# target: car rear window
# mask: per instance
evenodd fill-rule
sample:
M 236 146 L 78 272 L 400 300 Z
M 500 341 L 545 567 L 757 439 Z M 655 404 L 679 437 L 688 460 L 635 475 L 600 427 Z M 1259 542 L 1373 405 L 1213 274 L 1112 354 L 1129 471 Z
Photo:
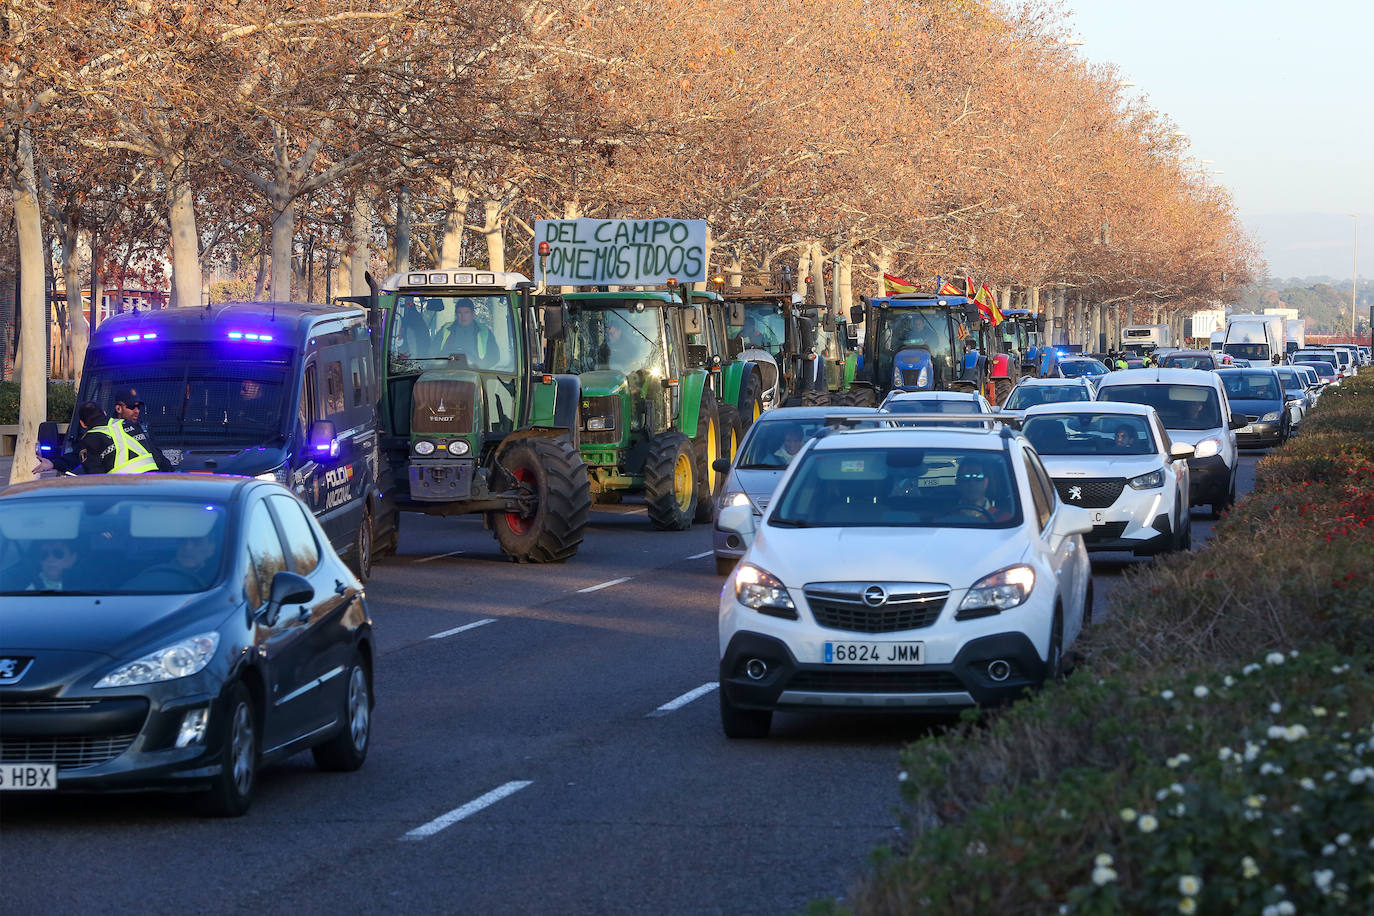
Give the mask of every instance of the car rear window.
M 1264 372 L 1220 373 L 1228 398 L 1235 400 L 1280 400 L 1280 392 L 1277 380 L 1272 374 Z
M 1165 357 L 1161 363 L 1162 367 L 1175 368 L 1211 370 L 1216 366 L 1214 360 L 1211 356 L 1196 355 L 1178 356 Z
M 1006 452 L 998 450 L 958 450 L 913 447 L 812 449 L 802 458 L 769 518 L 769 525 L 780 527 L 835 527 L 1004 528 L 1020 525 L 1022 516 L 1015 479 Z
M 1079 385 L 1018 385 L 1012 392 L 1004 405 L 1005 410 L 1022 410 L 1039 405 L 1087 401 L 1091 399 L 1086 389 Z
M 1147 418 L 1139 415 L 1105 412 L 1091 413 L 1038 414 L 1027 421 L 1022 429 L 1038 454 L 1048 456 L 1071 455 L 1099 455 L 1128 456 L 1154 454 L 1157 449 Z
M 1137 403 L 1154 407 L 1166 429 L 1195 430 L 1213 429 L 1222 425 L 1219 399 L 1215 390 L 1205 386 L 1160 383 L 1106 385 L 1099 393 L 1099 401 Z

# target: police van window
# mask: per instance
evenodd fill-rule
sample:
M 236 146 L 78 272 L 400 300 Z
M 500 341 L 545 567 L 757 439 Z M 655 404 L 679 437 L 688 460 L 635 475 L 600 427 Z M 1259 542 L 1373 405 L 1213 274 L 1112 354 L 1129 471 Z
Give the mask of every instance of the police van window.
M 304 375 L 299 414 L 303 433 L 308 435 L 311 424 L 318 418 L 317 375 L 317 367 L 313 362 L 307 366 Z
M 308 575 L 318 566 L 320 550 L 312 528 L 299 501 L 292 497 L 284 495 L 272 495 L 269 499 L 285 540 L 286 548 L 296 572 L 302 575 Z
M 335 361 L 325 363 L 326 381 L 326 416 L 333 416 L 343 412 L 344 405 L 343 371 L 341 362 Z
M 258 500 L 250 510 L 245 532 L 246 568 L 244 580 L 245 592 L 252 608 L 260 607 L 270 595 L 271 582 L 276 573 L 286 569 L 285 559 L 278 534 L 264 500 Z
M 353 391 L 352 406 L 357 408 L 365 405 L 365 391 L 367 383 L 366 368 L 366 360 L 362 357 L 355 357 L 352 361 L 352 387 Z

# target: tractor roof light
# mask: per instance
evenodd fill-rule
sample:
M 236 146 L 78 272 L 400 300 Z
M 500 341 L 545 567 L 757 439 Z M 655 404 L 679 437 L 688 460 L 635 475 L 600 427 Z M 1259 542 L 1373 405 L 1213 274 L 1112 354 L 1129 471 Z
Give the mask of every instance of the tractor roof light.
M 551 246 L 547 240 L 538 242 L 537 252 L 540 257 L 547 257 L 551 252 Z

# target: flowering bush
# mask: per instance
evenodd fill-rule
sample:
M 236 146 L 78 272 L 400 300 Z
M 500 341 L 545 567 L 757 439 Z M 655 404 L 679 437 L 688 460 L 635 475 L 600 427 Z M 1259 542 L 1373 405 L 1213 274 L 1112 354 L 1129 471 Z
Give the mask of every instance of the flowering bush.
M 1326 393 L 1299 437 L 1259 462 L 1256 490 L 1222 520 L 1205 548 L 1140 568 L 1114 596 L 1112 614 L 1090 634 L 1079 671 L 1066 682 L 989 716 L 971 718 L 945 735 L 913 744 L 902 752 L 903 843 L 883 852 L 846 905 L 861 913 L 1231 913 L 1374 913 L 1374 612 L 1374 372 Z

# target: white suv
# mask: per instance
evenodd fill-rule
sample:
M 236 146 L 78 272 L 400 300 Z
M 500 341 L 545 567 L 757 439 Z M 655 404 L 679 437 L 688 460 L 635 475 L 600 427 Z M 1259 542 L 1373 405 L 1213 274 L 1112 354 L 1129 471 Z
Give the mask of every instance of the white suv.
M 725 507 L 716 524 L 739 535 L 749 547 L 722 591 L 719 622 L 720 704 L 723 729 L 729 737 L 764 737 L 775 710 L 836 709 L 947 711 L 1016 698 L 1059 672 L 1065 649 L 1074 643 L 1092 609 L 1090 563 L 1080 535 L 1092 528 L 1089 513 L 1062 503 L 1038 456 L 1023 437 L 1007 428 L 910 428 L 846 430 L 816 437 L 798 453 L 760 521 L 747 506 Z

